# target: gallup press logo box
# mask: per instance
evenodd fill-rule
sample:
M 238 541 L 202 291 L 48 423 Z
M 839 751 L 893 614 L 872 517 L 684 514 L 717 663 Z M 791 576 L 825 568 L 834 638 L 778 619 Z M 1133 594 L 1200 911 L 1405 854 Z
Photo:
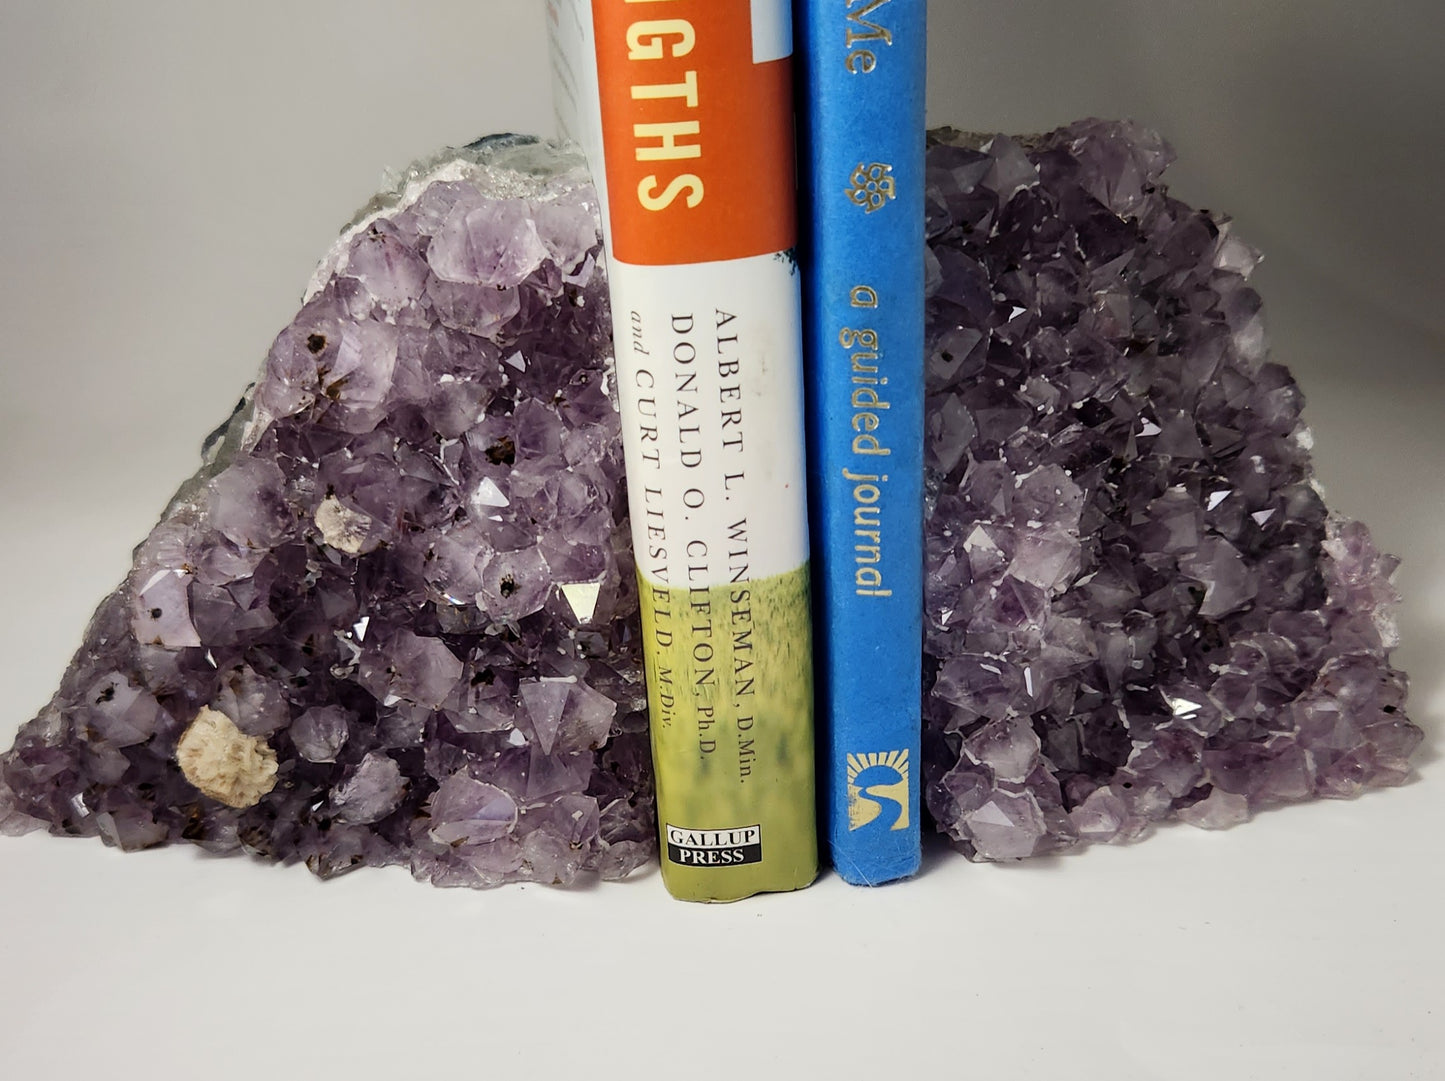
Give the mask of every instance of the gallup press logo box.
M 725 829 L 690 829 L 669 824 L 665 828 L 666 837 L 667 859 L 678 865 L 692 867 L 717 867 L 760 863 L 762 859 L 761 824 Z

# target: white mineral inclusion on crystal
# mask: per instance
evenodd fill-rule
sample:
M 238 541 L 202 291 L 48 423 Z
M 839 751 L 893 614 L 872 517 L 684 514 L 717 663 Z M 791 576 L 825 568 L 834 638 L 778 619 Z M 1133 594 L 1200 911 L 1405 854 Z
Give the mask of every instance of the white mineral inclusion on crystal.
M 369 516 L 346 507 L 334 495 L 328 495 L 319 504 L 314 516 L 315 525 L 320 529 L 325 543 L 340 551 L 354 556 L 362 553 L 373 520 Z
M 276 752 L 263 740 L 243 733 L 224 713 L 203 706 L 178 741 L 176 759 L 186 779 L 204 794 L 234 808 L 246 808 L 254 805 L 275 787 L 278 765 Z
M 579 624 L 587 624 L 593 619 L 602 584 L 598 582 L 568 583 L 560 585 L 560 591 L 572 610 Z
M 498 508 L 509 506 L 510 501 L 492 479 L 483 477 L 472 495 L 472 501 L 475 506 Z

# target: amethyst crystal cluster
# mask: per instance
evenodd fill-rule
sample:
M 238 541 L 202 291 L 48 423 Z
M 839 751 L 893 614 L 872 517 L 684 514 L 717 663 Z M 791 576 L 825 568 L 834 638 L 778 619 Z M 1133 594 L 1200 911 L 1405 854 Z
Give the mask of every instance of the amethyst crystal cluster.
M 1329 515 L 1312 478 L 1301 393 L 1286 369 L 1267 360 L 1258 296 L 1245 282 L 1258 257 L 1218 218 L 1168 197 L 1159 180 L 1173 153 L 1154 135 L 1129 125 L 1088 121 L 1035 140 L 974 140 L 936 132 L 928 157 L 927 231 L 932 255 L 929 295 L 925 709 L 926 802 L 939 828 L 974 859 L 1006 859 L 1050 852 L 1084 841 L 1133 839 L 1170 816 L 1208 829 L 1233 825 L 1263 806 L 1400 783 L 1422 732 L 1404 716 L 1405 676 L 1390 666 L 1393 559 L 1377 553 L 1364 526 Z
M 55 697 L 0 760 L 0 832 L 46 827 L 135 849 L 176 840 L 305 864 L 324 877 L 361 865 L 400 864 L 442 886 L 624 875 L 655 852 L 655 828 L 617 415 L 608 389 L 610 334 L 593 193 L 575 159 L 525 140 L 503 137 L 415 168 L 364 212 L 322 264 L 303 309 L 274 343 L 259 380 L 137 552 L 132 574 L 100 607 Z M 929 155 L 928 507 L 925 776 L 931 817 L 970 857 L 1005 860 L 1085 842 L 1134 838 L 1169 816 L 1210 828 L 1234 824 L 1262 806 L 1402 781 L 1421 732 L 1403 717 L 1404 676 L 1389 666 L 1392 559 L 1376 553 L 1363 526 L 1330 517 L 1312 483 L 1299 392 L 1286 370 L 1266 360 L 1257 296 L 1244 281 L 1258 257 L 1218 219 L 1168 198 L 1158 181 L 1170 154 L 1156 138 L 1131 126 L 1086 122 L 1030 142 L 936 134 Z
M 304 307 L 273 344 L 259 381 L 142 545 L 126 582 L 101 605 L 57 694 L 0 762 L 0 825 L 16 831 L 37 818 L 58 834 L 95 835 L 128 850 L 185 839 L 218 853 L 238 851 L 305 864 L 323 878 L 356 866 L 400 863 L 434 884 L 482 886 L 517 878 L 566 883 L 584 869 L 619 878 L 656 851 L 643 687 L 634 634 L 638 616 L 621 478 L 618 422 L 608 386 L 610 328 L 593 190 L 578 160 L 527 140 L 497 138 L 413 170 L 395 191 L 367 208 L 323 264 Z

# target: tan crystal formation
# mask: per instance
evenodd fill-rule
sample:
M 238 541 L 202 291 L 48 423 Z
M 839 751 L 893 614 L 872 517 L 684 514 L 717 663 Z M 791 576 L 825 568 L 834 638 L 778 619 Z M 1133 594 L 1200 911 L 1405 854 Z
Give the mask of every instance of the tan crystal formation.
M 333 496 L 329 495 L 323 499 L 314 515 L 315 524 L 321 530 L 324 542 L 337 550 L 353 556 L 361 554 L 365 550 L 368 531 L 372 524 L 372 519 L 366 515 L 348 508 Z
M 278 765 L 276 753 L 264 740 L 243 733 L 224 713 L 203 706 L 177 743 L 176 758 L 186 779 L 204 794 L 234 808 L 246 808 L 256 804 L 275 787 Z

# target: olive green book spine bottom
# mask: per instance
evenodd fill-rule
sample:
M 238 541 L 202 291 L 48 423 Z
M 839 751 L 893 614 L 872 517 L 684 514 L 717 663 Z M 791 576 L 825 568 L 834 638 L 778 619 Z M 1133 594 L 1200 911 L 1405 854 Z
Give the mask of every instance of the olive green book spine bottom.
M 639 574 L 646 669 L 664 884 L 672 895 L 683 900 L 732 901 L 762 892 L 802 889 L 817 875 L 813 734 L 813 696 L 807 565 L 772 577 L 693 589 L 661 587 Z

